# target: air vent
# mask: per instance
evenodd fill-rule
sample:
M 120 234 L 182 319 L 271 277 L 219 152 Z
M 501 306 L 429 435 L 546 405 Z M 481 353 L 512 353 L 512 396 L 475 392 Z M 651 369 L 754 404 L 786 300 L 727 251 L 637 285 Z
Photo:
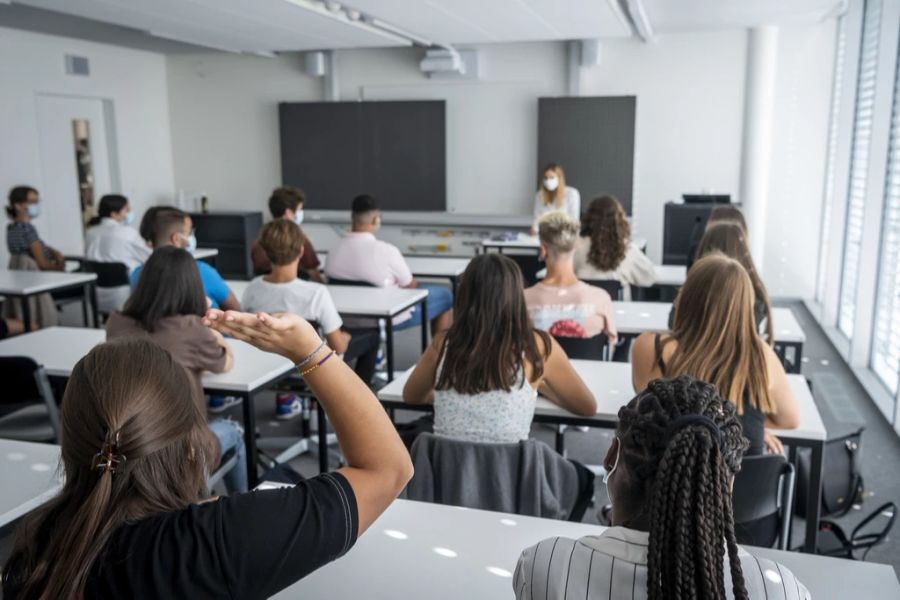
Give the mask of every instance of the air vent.
M 65 58 L 66 73 L 69 75 L 78 76 L 89 76 L 90 72 L 89 61 L 87 57 L 72 55 L 66 55 Z

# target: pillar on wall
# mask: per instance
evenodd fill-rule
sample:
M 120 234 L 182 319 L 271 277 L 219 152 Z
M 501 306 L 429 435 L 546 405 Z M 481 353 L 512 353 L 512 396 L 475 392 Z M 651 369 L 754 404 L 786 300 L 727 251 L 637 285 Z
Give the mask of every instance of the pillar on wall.
M 324 95 L 326 100 L 336 102 L 340 100 L 338 71 L 337 66 L 337 58 L 335 50 L 329 50 L 325 52 L 326 64 L 326 71 L 324 77 Z
M 751 234 L 750 238 L 752 254 L 757 265 L 762 265 L 765 240 L 765 224 L 769 190 L 770 158 L 774 120 L 778 27 L 768 25 L 751 29 L 748 36 L 742 154 L 739 200 L 742 204 Z
M 575 40 L 568 42 L 567 53 L 567 95 L 573 97 L 581 96 L 581 43 Z

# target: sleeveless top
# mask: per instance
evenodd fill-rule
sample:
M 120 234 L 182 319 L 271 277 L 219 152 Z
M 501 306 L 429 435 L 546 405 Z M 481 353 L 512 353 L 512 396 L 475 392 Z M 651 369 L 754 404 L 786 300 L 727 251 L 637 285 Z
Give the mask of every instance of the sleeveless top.
M 744 437 L 749 440 L 750 446 L 745 455 L 750 456 L 764 454 L 764 439 L 765 415 L 758 407 L 751 404 L 745 396 L 743 404 L 743 414 L 738 415 L 742 424 Z M 663 357 L 660 333 L 655 335 L 655 351 L 656 361 L 662 375 L 667 377 L 666 370 L 666 366 Z
M 517 375 L 516 382 L 508 392 L 501 389 L 469 394 L 464 394 L 452 389 L 434 390 L 434 434 L 458 440 L 485 443 L 513 443 L 528 439 L 534 414 L 537 392 L 527 381 L 523 366 Z M 440 380 L 446 351 L 443 350 L 435 375 L 435 383 Z

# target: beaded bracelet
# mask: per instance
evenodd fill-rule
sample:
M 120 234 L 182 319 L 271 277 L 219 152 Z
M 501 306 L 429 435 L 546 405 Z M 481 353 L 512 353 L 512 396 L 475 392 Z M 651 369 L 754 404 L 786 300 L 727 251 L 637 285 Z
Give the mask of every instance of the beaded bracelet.
M 300 373 L 301 377 L 304 377 L 322 365 L 332 357 L 335 353 L 334 351 L 330 351 L 327 355 L 318 362 L 304 371 Z
M 320 344 L 313 352 L 308 355 L 302 360 L 295 365 L 295 367 L 302 370 L 304 366 L 312 360 L 326 345 L 326 341 L 322 340 Z

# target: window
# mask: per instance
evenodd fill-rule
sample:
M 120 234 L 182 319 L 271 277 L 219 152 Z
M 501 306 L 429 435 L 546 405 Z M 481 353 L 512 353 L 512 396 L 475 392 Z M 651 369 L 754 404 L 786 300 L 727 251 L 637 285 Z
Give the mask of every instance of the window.
M 852 339 L 856 310 L 856 301 L 862 237 L 869 155 L 875 97 L 881 14 L 881 0 L 867 0 L 865 5 L 854 118 L 845 236 L 838 314 L 838 329 Z
M 831 219 L 834 196 L 834 185 L 840 110 L 840 102 L 843 85 L 843 79 L 846 41 L 846 17 L 841 17 L 839 21 L 834 61 L 832 98 L 830 112 L 830 118 L 827 144 L 823 210 L 822 217 L 818 268 L 815 298 L 820 303 L 824 303 Z
M 886 180 L 884 194 L 884 205 L 879 272 L 878 277 L 871 365 L 872 369 L 893 395 L 897 394 L 900 375 L 900 272 L 900 177 L 900 52 L 898 52 L 897 73 L 895 77 Z

